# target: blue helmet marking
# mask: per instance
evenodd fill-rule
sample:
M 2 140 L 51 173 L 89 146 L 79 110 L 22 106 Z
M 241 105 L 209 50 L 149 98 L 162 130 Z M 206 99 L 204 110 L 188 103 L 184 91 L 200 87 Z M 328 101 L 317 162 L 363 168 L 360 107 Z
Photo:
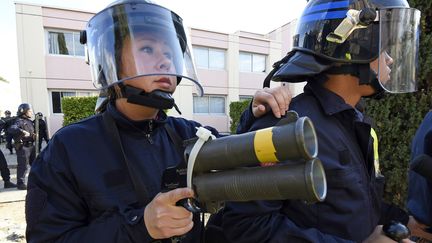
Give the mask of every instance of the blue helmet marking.
M 301 23 L 303 23 L 313 21 L 322 20 L 337 19 L 341 19 L 346 17 L 347 10 L 344 10 L 340 11 L 332 11 L 319 13 L 307 15 L 302 17 L 301 19 Z

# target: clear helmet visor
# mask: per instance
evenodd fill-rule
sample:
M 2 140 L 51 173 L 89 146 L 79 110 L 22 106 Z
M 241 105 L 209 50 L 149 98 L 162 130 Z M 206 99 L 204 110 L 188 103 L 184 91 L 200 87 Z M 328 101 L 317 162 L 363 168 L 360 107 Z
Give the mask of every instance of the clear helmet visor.
M 412 8 L 400 8 L 398 9 L 384 9 L 379 11 L 380 35 L 379 56 L 371 64 L 371 68 L 377 73 L 377 77 L 382 87 L 387 91 L 393 93 L 400 93 L 413 92 L 417 90 L 417 79 L 419 64 L 418 64 L 420 24 L 420 11 Z
M 203 90 L 198 81 L 195 68 L 190 50 L 187 44 L 186 35 L 180 17 L 169 10 L 157 5 L 129 3 L 109 7 L 92 18 L 87 27 L 87 46 L 93 81 L 96 88 L 103 89 L 124 81 L 137 79 L 144 82 L 148 80 L 176 85 L 182 80 L 188 79 L 195 84 L 197 94 L 202 96 Z

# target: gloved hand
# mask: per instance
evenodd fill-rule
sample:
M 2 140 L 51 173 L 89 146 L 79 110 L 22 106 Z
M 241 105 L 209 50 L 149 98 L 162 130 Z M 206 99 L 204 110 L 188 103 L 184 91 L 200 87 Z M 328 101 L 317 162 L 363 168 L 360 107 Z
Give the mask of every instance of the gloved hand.
M 25 138 L 26 137 L 30 137 L 31 134 L 28 132 L 24 130 L 20 130 L 23 132 Z

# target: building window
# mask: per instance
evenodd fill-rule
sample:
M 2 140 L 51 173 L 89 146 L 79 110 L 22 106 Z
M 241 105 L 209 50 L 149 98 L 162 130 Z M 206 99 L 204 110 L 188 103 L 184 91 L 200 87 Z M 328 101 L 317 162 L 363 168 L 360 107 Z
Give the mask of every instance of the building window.
M 221 96 L 205 96 L 201 97 L 195 96 L 193 98 L 194 109 L 194 113 L 203 114 L 225 114 L 225 97 Z
M 79 42 L 80 34 L 79 32 L 71 32 L 65 31 L 58 30 L 54 31 L 48 31 L 48 46 L 49 54 L 65 55 L 76 56 L 85 56 L 84 46 Z
M 80 97 L 93 96 L 97 96 L 98 94 L 97 92 L 81 91 L 52 91 L 51 94 L 52 103 L 52 107 L 53 113 L 62 113 L 61 100 L 64 97 Z
M 239 97 L 239 101 L 244 101 L 248 100 L 251 101 L 252 100 L 254 96 L 244 95 L 240 95 Z
M 205 69 L 212 69 L 221 70 L 225 69 L 225 51 L 221 49 L 217 49 L 202 47 L 194 47 L 193 50 L 196 63 L 197 67 Z
M 264 55 L 252 53 L 244 52 L 240 52 L 239 56 L 240 70 L 242 72 L 265 72 L 266 70 L 266 56 Z

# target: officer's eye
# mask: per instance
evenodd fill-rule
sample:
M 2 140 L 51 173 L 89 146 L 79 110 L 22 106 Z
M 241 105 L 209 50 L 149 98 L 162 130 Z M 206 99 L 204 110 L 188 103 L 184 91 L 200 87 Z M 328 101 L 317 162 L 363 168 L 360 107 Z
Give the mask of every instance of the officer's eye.
M 164 54 L 167 59 L 172 60 L 173 58 L 173 56 L 171 52 L 165 52 Z
M 139 49 L 140 51 L 145 53 L 152 54 L 153 52 L 153 48 L 149 46 L 144 46 Z

